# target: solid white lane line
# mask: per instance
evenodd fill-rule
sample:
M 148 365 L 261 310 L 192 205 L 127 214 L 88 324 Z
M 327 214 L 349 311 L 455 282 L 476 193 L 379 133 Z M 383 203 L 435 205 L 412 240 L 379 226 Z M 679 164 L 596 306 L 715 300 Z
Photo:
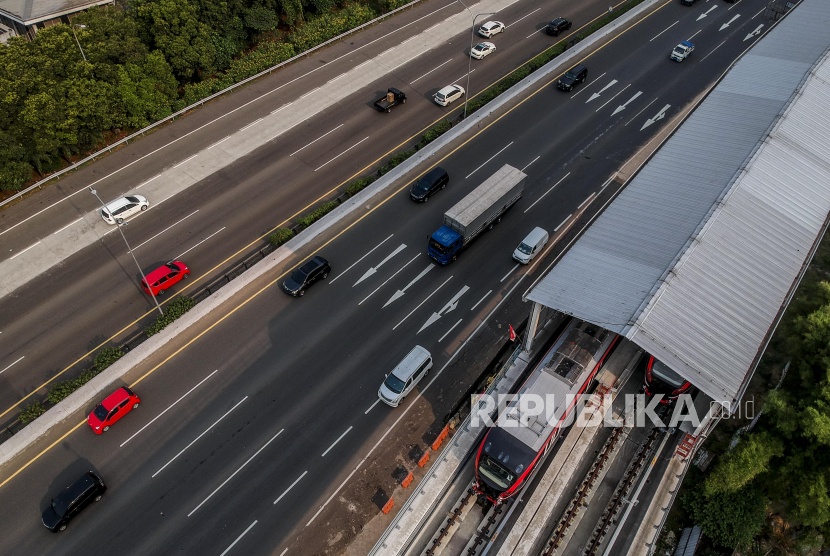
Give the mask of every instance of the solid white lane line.
M 495 158 L 514 143 L 512 140 L 510 143 L 491 157 L 481 165 L 468 175 L 464 178 L 467 179 L 484 166 Z
M 630 84 L 629 84 L 613 96 L 596 110 L 596 112 L 598 112 L 610 102 L 623 92 L 629 87 L 632 85 Z
M 364 66 L 373 62 L 374 60 L 375 59 L 370 59 L 353 68 L 355 70 L 360 68 Z
M 268 441 L 232 474 L 203 501 L 186 516 L 189 517 L 199 509 L 203 505 L 237 474 L 274 440 L 285 430 L 282 429 Z
M 302 473 L 299 478 L 297 478 L 272 504 L 276 505 L 297 483 L 307 474 L 307 470 Z
M 755 19 L 755 17 L 756 17 L 762 13 L 766 10 L 766 7 L 765 7 L 753 16 L 750 20 Z
M 218 372 L 218 368 L 203 379 L 154 418 L 146 424 L 121 444 L 120 447 L 125 445 L 167 412 L 211 377 Z
M 170 229 L 198 212 L 199 212 L 199 208 L 197 210 L 181 219 L 165 229 L 138 245 L 131 250 L 135 251 L 140 247 L 151 241 L 156 238 Z
M 408 262 L 406 263 L 397 271 L 373 291 L 362 300 L 358 305 L 360 305 L 368 299 L 399 273 L 418 258 L 422 255 L 419 253 Z
M 567 221 L 571 218 L 572 214 L 570 214 L 554 229 L 554 233 L 558 231 Z
M 727 41 L 725 40 L 717 46 L 705 56 L 701 59 L 701 62 L 705 60 L 707 57 L 713 53 L 719 48 Z
M 686 40 L 690 41 L 698 34 L 703 31 L 702 30 L 702 29 L 695 33 L 690 37 Z
M 578 209 L 580 209 L 595 196 L 595 193 L 591 193 L 578 207 Z
M 222 552 L 220 556 L 225 556 L 242 538 L 246 534 L 259 522 L 255 519 L 252 524 L 248 526 L 248 527 L 229 547 Z
M 136 191 L 137 190 L 148 184 L 161 176 L 161 174 L 157 174 L 157 175 L 147 180 L 136 187 Z
M 189 448 L 218 424 L 223 419 L 246 400 L 249 396 L 246 396 L 241 400 L 211 425 L 171 459 L 155 473 L 150 477 L 153 478 L 156 476 L 180 456 Z
M 343 77 L 347 75 L 345 72 L 340 75 L 328 81 L 327 83 L 331 83 L 338 80 Z
M 649 106 L 655 102 L 656 102 L 657 98 L 655 98 L 639 112 L 630 120 L 626 123 L 624 127 L 631 123 L 633 121 L 643 113 Z
M 607 72 L 605 72 L 599 76 L 595 79 L 586 85 L 578 91 L 572 95 L 571 96 L 570 98 L 573 98 L 580 94 L 593 84 L 598 82 Z
M 541 8 L 537 8 L 537 9 L 520 18 L 512 23 L 506 25 L 506 29 L 514 25 L 520 21 L 541 10 Z
M 221 229 L 215 232 L 206 238 L 179 255 L 171 260 L 177 260 L 200 245 L 219 233 L 227 227 L 222 227 Z
M 415 312 L 446 284 L 454 276 L 450 276 L 445 282 L 440 285 L 428 296 L 414 309 L 392 329 L 395 330 L 399 326 Z
M 477 306 L 483 302 L 490 294 L 493 290 L 491 289 L 471 308 L 471 311 L 475 310 Z
M 15 258 L 20 255 L 33 248 L 37 245 L 41 243 L 41 241 L 39 241 L 34 244 L 24 249 L 11 257 L 10 260 Z
M 351 265 L 344 271 L 333 279 L 329 281 L 330 284 L 333 283 L 340 277 L 346 273 L 356 265 L 366 258 L 373 252 L 380 247 L 387 241 L 392 238 L 394 234 L 390 234 L 387 238 L 382 241 L 354 263 Z
M 345 154 L 365 141 L 369 138 L 368 135 L 367 137 L 358 142 L 333 158 L 314 170 L 315 172 L 321 169 L 341 156 Z
M 545 31 L 545 28 L 539 29 L 541 30 L 536 31 L 530 35 L 527 36 L 526 39 L 530 38 L 536 35 Z
M 368 414 L 368 413 L 382 400 L 378 399 L 364 412 L 364 415 Z
M 541 158 L 541 156 L 538 156 L 534 159 L 523 168 L 522 167 L 522 172 L 535 162 Z
M 307 523 L 306 527 L 310 526 L 323 510 L 327 506 L 354 475 L 398 424 L 417 403 L 414 402 L 407 405 L 397 418 L 364 457 L 338 487 L 334 491 Z M 461 345 L 452 353 L 447 361 L 441 369 L 435 374 L 427 385 L 417 393 L 415 401 L 425 393 L 453 361 L 456 354 L 460 353 L 470 339 L 486 324 L 489 319 L 501 306 L 510 296 L 521 283 L 527 274 L 525 273 L 481 322 Z
M 253 126 L 261 121 L 262 121 L 263 118 L 260 118 L 255 121 L 245 126 L 239 130 L 240 132 L 245 130 Z
M 518 262 L 500 281 L 500 283 L 503 283 L 520 265 Z
M 349 432 L 353 429 L 353 426 L 350 426 L 342 435 L 335 440 L 333 444 L 328 447 L 323 453 L 320 457 L 323 457 Z
M 290 154 L 289 156 L 293 156 L 304 149 L 322 139 L 328 135 L 332 133 L 344 125 L 345 124 L 341 124 L 328 132 L 321 136 L 304 146 Z
M 1 371 L 0 372 L 1 375 L 3 373 L 17 363 L 24 359 L 25 357 L 26 356 L 21 356 L 20 358 L 9 365 Z
M 677 21 L 652 38 L 649 42 L 653 41 L 654 40 L 664 33 L 670 29 L 679 22 L 679 20 Z
M 428 51 L 426 50 L 422 50 L 424 51 L 417 52 L 415 55 L 401 63 L 388 69 L 389 73 L 390 72 L 416 59 L 426 52 Z
M 282 556 L 286 556 L 284 555 L 288 552 L 288 548 L 285 548 L 283 552 L 279 555 Z
M 235 471 L 220 485 L 206 498 L 187 515 L 188 518 L 206 502 L 224 486 L 240 472 L 247 465 L 256 457 L 258 456 L 261 451 L 268 447 L 268 445 L 276 439 L 285 429 L 280 429 L 282 430 L 270 438 L 272 439 L 265 443 L 265 445 L 254 453 L 252 456 Z
M 198 156 L 198 153 L 197 153 L 177 164 L 172 167 L 175 168 L 176 168 L 184 164 L 189 161 Z
M 279 108 L 272 111 L 271 113 L 272 115 L 277 113 L 288 107 L 294 103 L 292 102 L 288 102 L 288 103 L 284 105 Z
M 564 176 L 542 195 L 523 212 L 526 213 L 549 193 L 561 183 L 565 179 L 571 174 L 569 172 Z
M 76 223 L 83 219 L 81 218 L 78 219 L 68 224 L 54 233 L 53 235 L 55 235 L 68 228 L 74 224 L 75 223 Z
M 320 89 L 322 87 L 317 87 L 315 88 L 298 98 L 301 99 L 302 99 L 312 94 Z
M 408 84 L 412 85 L 419 80 L 440 68 L 448 63 L 452 61 L 452 58 L 450 59 L 431 70 Z
M 460 81 L 466 77 L 467 77 L 468 73 L 465 73 L 465 74 L 460 77 L 454 81 L 451 82 L 451 84 L 457 84 L 458 81 Z M 469 72 L 469 75 L 470 74 L 475 71 L 475 68 Z M 465 93 L 466 95 L 466 90 Z
M 446 338 L 446 336 L 450 334 L 452 331 L 454 329 L 461 323 L 463 319 L 459 319 L 442 337 L 438 340 L 438 343 L 441 343 L 442 340 Z

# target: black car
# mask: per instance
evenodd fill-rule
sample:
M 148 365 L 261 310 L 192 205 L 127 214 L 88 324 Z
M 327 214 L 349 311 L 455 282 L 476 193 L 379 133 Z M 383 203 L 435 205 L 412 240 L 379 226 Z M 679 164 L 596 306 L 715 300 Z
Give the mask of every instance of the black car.
M 448 173 L 439 166 L 431 170 L 415 183 L 411 189 L 410 194 L 411 199 L 415 201 L 422 202 L 427 201 L 432 194 L 439 190 L 444 188 L 448 184 L 449 178 Z
M 331 268 L 327 260 L 319 256 L 315 256 L 293 272 L 289 278 L 284 281 L 283 286 L 286 293 L 295 296 L 302 296 L 306 288 L 319 279 L 325 279 L 331 270 Z
M 554 36 L 557 36 L 563 31 L 569 30 L 572 26 L 572 22 L 565 18 L 557 18 L 549 23 L 546 29 L 547 34 Z
M 562 90 L 567 91 L 571 91 L 575 85 L 584 82 L 587 77 L 587 67 L 581 64 L 580 64 L 569 70 L 558 80 L 557 87 Z
M 689 5 L 689 6 L 693 5 L 693 4 L 695 0 L 680 0 L 680 3 L 685 5 Z
M 92 471 L 89 471 L 55 498 L 53 498 L 50 505 L 42 513 L 42 523 L 52 532 L 64 531 L 71 519 L 90 503 L 100 501 L 106 489 L 103 480 Z
M 664 404 L 672 402 L 681 394 L 687 393 L 691 387 L 691 383 L 686 380 L 663 363 L 650 355 L 646 367 L 644 386 L 644 392 L 649 398 L 655 395 L 663 395 L 659 403 Z

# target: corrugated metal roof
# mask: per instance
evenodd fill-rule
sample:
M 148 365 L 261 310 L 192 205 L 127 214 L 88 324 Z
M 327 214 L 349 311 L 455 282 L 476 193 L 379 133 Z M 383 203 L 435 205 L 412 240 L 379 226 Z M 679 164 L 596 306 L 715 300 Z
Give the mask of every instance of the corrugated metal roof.
M 830 47 L 830 1 L 805 0 L 731 69 L 729 73 L 527 298 L 621 333 L 669 365 L 714 399 L 731 400 L 737 395 L 754 358 L 824 224 L 830 207 L 830 74 L 826 57 L 805 82 L 805 76 Z M 775 122 L 786 107 L 786 117 Z
M 93 6 L 113 3 L 115 0 L 0 0 L 0 11 L 23 24 L 30 25 L 42 21 L 54 18 L 65 14 L 78 12 Z

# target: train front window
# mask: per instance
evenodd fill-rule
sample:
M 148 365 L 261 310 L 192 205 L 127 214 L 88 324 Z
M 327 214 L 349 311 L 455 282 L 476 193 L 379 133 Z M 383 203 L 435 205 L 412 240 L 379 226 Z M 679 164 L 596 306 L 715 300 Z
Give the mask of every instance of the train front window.
M 479 467 L 479 472 L 485 477 L 499 487 L 506 490 L 510 487 L 516 477 L 487 455 L 480 460 Z
M 658 360 L 655 359 L 652 368 L 652 375 L 669 385 L 675 388 L 679 388 L 685 384 L 685 379 L 673 371 L 666 365 Z

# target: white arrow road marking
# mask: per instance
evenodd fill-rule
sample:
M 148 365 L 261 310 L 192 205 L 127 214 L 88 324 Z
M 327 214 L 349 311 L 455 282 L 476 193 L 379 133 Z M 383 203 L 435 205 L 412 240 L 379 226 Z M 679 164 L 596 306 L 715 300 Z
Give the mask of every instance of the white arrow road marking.
M 416 334 L 419 333 L 437 321 L 443 316 L 451 312 L 456 308 L 457 308 L 460 297 L 470 289 L 469 287 L 465 285 L 461 289 L 445 306 L 437 312 L 432 314 L 421 328 Z
M 666 104 L 653 118 L 648 119 L 645 124 L 641 127 L 641 131 L 648 127 L 657 121 L 662 119 L 665 117 L 665 113 L 671 105 Z
M 697 21 L 699 21 L 706 17 L 707 17 L 708 14 L 717 8 L 717 5 L 713 5 L 711 8 L 704 13 L 699 16 L 696 20 Z
M 402 251 L 406 248 L 406 244 L 401 244 L 390 254 L 379 263 L 375 266 L 366 271 L 362 277 L 353 285 L 353 287 L 357 285 L 366 279 L 370 277 L 376 273 L 378 269 L 390 260 L 396 255 Z
M 390 234 L 387 238 L 382 241 L 345 270 L 337 276 L 328 282 L 330 284 L 334 282 L 341 276 L 350 270 L 356 265 L 371 254 L 373 252 L 380 247 L 387 241 L 393 237 L 393 234 Z
M 629 104 L 642 95 L 642 91 L 638 91 L 634 96 L 625 103 L 621 105 L 616 109 L 615 110 L 612 115 L 615 115 L 620 112 L 624 110 L 627 106 Z
M 623 93 L 627 88 L 631 86 L 631 84 L 629 84 L 616 94 L 613 96 L 596 110 L 596 112 L 598 112 L 608 104 L 613 101 L 616 97 Z
M 748 40 L 753 37 L 760 34 L 761 30 L 764 26 L 762 23 L 761 25 L 759 25 L 751 32 L 745 37 L 744 41 Z
M 450 281 L 453 276 L 450 276 L 447 280 L 440 285 L 415 308 L 394 327 L 393 326 L 393 331 L 398 327 L 406 320 L 434 295 L 445 285 Z
M 414 256 L 411 260 L 406 263 L 397 271 L 374 290 L 361 301 L 358 305 L 361 305 L 390 281 L 414 261 L 422 255 L 419 253 Z
M 586 104 L 597 98 L 599 98 L 600 94 L 618 82 L 617 80 L 613 80 L 603 88 L 597 93 L 592 94 L 592 95 L 586 102 Z
M 407 290 L 427 274 L 431 270 L 436 266 L 433 264 L 429 264 L 429 266 L 427 267 L 406 286 L 401 290 L 397 290 L 389 300 L 383 306 L 384 308 L 404 295 Z
M 719 31 L 721 31 L 727 28 L 734 22 L 738 19 L 740 18 L 740 14 L 736 14 L 734 17 L 720 27 Z

